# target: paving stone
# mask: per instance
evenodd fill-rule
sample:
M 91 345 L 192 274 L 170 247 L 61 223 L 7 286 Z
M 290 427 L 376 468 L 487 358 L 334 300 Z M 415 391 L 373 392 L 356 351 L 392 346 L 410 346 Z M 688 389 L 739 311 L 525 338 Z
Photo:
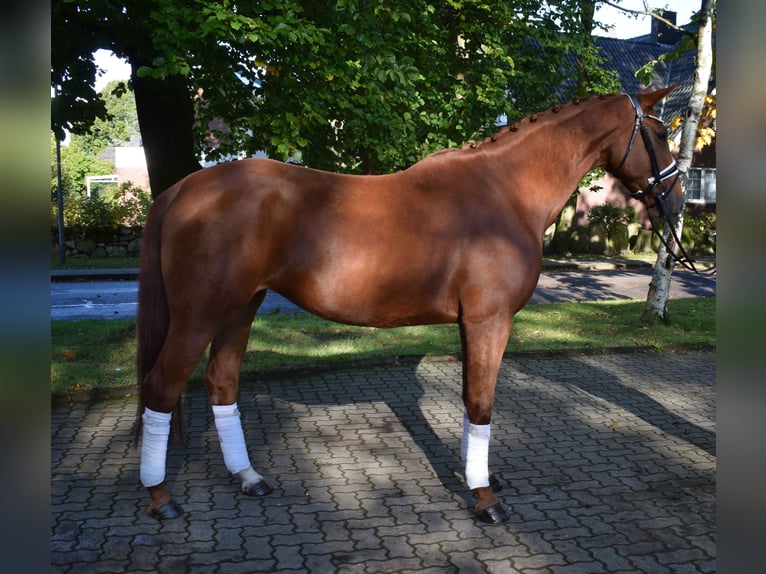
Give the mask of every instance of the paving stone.
M 459 456 L 462 419 L 460 362 L 454 361 L 391 365 L 261 381 L 244 379 L 239 402 L 252 461 L 276 489 L 270 497 L 247 498 L 223 465 L 208 400 L 201 385 L 191 384 L 184 398 L 188 443 L 171 447 L 168 462 L 168 486 L 187 512 L 181 519 L 160 523 L 145 515 L 149 497 L 138 482 L 139 451 L 131 445 L 136 404 L 122 399 L 51 408 L 51 572 L 142 572 L 419 573 L 522 573 L 589 574 L 631 572 L 714 572 L 716 556 L 715 352 L 692 352 L 530 357 L 521 355 L 502 362 L 494 408 L 490 464 L 506 486 L 499 496 L 510 509 L 511 521 L 498 527 L 480 524 L 472 517 L 473 497 L 462 484 Z

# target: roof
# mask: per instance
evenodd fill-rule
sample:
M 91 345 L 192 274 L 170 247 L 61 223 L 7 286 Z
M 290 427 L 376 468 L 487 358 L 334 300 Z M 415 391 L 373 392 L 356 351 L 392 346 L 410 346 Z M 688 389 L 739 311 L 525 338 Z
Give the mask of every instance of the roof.
M 646 64 L 657 59 L 660 55 L 668 51 L 668 46 L 637 39 L 629 40 L 597 37 L 593 40 L 605 59 L 605 66 L 616 72 L 623 90 L 628 93 L 636 93 L 646 86 L 636 76 L 636 72 Z M 657 90 L 677 83 L 677 88 L 670 93 L 661 109 L 656 109 L 661 118 L 667 122 L 683 112 L 690 98 L 694 76 L 694 54 L 686 54 L 679 60 L 666 63 L 660 61 L 655 67 L 651 85 Z
M 656 38 L 656 33 L 652 33 L 630 39 L 618 39 L 595 36 L 594 42 L 605 59 L 605 66 L 616 72 L 624 92 L 635 93 L 646 86 L 636 77 L 636 73 L 641 67 L 673 49 L 674 45 L 660 43 Z M 660 62 L 655 66 L 654 75 L 651 84 L 656 90 L 675 84 L 677 88 L 669 94 L 661 109 L 656 109 L 662 119 L 667 122 L 684 113 L 690 99 L 696 70 L 696 53 L 688 50 L 681 58 L 666 62 Z M 689 31 L 695 30 L 691 23 L 682 27 Z M 714 84 L 715 78 L 711 75 L 711 83 Z

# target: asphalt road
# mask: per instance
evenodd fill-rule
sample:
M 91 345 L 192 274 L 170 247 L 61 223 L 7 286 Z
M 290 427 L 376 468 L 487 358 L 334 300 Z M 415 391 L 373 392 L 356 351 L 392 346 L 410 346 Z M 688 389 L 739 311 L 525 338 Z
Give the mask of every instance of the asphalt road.
M 544 272 L 541 276 L 530 303 L 597 300 L 636 300 L 645 299 L 652 274 L 651 268 L 631 270 L 580 271 L 574 270 Z M 116 281 L 51 282 L 51 320 L 110 319 L 134 318 L 137 306 L 137 281 L 131 280 Z M 671 298 L 678 298 L 716 295 L 716 274 L 697 275 L 686 270 L 678 269 L 674 272 L 671 284 Z M 302 312 L 301 308 L 276 293 L 269 292 L 258 314 Z

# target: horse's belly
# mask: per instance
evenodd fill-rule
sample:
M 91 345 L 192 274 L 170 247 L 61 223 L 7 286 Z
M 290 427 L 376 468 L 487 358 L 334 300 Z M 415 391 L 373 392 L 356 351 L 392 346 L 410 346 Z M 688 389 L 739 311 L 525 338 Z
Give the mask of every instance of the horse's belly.
M 309 274 L 300 279 L 296 278 L 289 282 L 270 286 L 276 291 L 311 313 L 339 323 L 380 327 L 393 327 L 410 325 L 447 323 L 456 321 L 458 308 L 456 297 L 450 297 L 448 286 L 443 283 L 434 285 L 413 273 L 396 274 L 374 273 L 353 270 L 348 272 Z

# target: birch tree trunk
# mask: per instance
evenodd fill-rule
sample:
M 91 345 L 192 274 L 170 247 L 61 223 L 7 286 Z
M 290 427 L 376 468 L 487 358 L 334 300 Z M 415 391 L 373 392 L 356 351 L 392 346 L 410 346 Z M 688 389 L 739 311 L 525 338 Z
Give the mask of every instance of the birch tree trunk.
M 678 248 L 670 231 L 670 225 L 666 223 L 662 233 L 664 241 L 659 248 L 642 317 L 642 321 L 652 321 L 659 320 L 665 323 L 669 322 L 668 305 L 672 273 L 674 265 L 671 255 L 665 246 L 665 241 L 675 252 Z M 676 237 L 681 237 L 683 225 L 683 214 L 679 214 L 676 224 Z M 682 172 L 681 183 L 685 191 L 687 176 L 686 172 Z
M 692 92 L 683 123 L 677 165 L 681 179 L 681 184 L 685 192 L 688 179 L 688 173 L 692 160 L 700 116 L 707 93 L 713 60 L 712 41 L 712 22 L 713 0 L 702 0 L 701 15 L 697 36 L 697 51 L 696 58 L 697 64 Z M 646 321 L 659 320 L 665 322 L 669 322 L 668 304 L 671 276 L 674 265 L 670 254 L 664 245 L 660 246 L 654 267 L 654 271 L 642 317 Z M 663 231 L 663 236 L 672 250 L 677 251 L 679 247 L 674 244 L 670 227 L 667 223 Z M 678 217 L 676 228 L 676 236 L 680 241 L 683 225 L 683 214 Z

